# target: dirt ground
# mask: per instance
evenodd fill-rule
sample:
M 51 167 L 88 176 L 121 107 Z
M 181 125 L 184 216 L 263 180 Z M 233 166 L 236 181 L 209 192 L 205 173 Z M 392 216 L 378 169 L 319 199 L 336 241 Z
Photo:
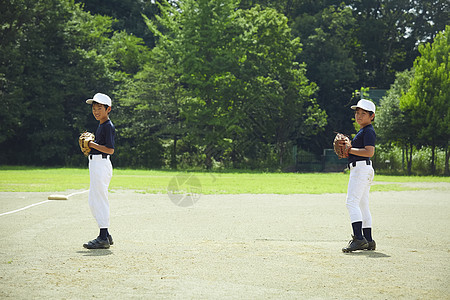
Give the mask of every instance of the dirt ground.
M 303 195 L 202 195 L 193 207 L 177 207 L 166 194 L 154 195 L 128 191 L 117 191 L 110 193 L 111 211 L 111 233 L 116 243 L 107 250 L 85 250 L 81 244 L 97 236 L 98 230 L 87 203 L 87 193 L 75 195 L 64 201 L 51 201 L 16 213 L 0 216 L 0 298 L 29 299 L 135 298 L 158 299 L 410 299 L 450 299 L 450 247 L 448 243 L 450 223 L 450 184 L 420 184 L 425 190 L 402 192 L 372 192 L 370 198 L 374 225 L 373 234 L 377 244 L 377 251 L 362 251 L 346 254 L 340 252 L 350 238 L 351 228 L 343 194 Z M 49 193 L 0 193 L 0 214 L 46 200 Z

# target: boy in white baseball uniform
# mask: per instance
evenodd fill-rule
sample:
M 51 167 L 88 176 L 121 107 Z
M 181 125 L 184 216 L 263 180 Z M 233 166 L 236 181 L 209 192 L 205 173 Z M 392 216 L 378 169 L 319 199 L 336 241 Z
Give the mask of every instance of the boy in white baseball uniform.
M 89 197 L 89 204 L 93 215 L 97 222 L 100 232 L 99 236 L 95 239 L 88 242 L 82 246 L 88 249 L 108 249 L 113 243 L 112 238 L 108 231 L 110 224 L 110 216 L 108 196 L 108 189 L 113 170 L 110 158 L 114 151 L 115 127 L 108 117 L 111 110 L 111 100 L 109 96 L 101 93 L 96 93 L 93 98 L 86 100 L 86 104 L 92 104 L 92 112 L 96 120 L 100 122 L 95 134 L 95 142 L 88 142 L 92 152 L 88 155 L 89 163 L 90 182 Z
M 353 233 L 352 239 L 346 247 L 341 250 L 344 252 L 351 252 L 357 250 L 375 250 L 376 244 L 372 237 L 372 219 L 369 207 L 369 196 L 370 186 L 374 177 L 374 172 L 370 158 L 374 155 L 376 135 L 372 123 L 375 117 L 375 107 L 374 103 L 368 100 L 362 99 L 356 105 L 351 107 L 355 112 L 355 119 L 361 128 L 352 141 L 352 147 L 349 152 L 348 163 L 350 173 L 346 203 L 352 225 Z

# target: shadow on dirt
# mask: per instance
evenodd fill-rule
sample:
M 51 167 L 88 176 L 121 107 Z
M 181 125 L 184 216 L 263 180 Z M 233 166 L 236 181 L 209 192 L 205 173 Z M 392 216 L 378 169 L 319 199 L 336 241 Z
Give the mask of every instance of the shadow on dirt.
M 353 252 L 345 253 L 343 254 L 350 255 L 366 256 L 369 258 L 387 258 L 392 256 L 379 252 L 375 251 L 359 251 L 357 252 Z
M 113 253 L 111 250 L 107 249 L 92 249 L 94 250 L 77 251 L 77 253 L 82 254 L 84 255 L 82 256 L 105 256 L 112 255 Z

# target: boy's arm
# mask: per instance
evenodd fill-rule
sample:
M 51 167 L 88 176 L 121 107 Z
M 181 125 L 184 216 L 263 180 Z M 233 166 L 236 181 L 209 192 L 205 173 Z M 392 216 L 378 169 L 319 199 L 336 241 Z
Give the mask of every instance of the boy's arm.
M 114 153 L 114 149 L 113 148 L 109 148 L 103 145 L 100 145 L 92 141 L 90 141 L 88 145 L 91 148 L 93 148 L 101 152 L 111 155 Z
M 349 153 L 357 156 L 366 157 L 371 157 L 374 155 L 375 147 L 373 146 L 365 146 L 365 148 L 351 148 L 349 151 Z

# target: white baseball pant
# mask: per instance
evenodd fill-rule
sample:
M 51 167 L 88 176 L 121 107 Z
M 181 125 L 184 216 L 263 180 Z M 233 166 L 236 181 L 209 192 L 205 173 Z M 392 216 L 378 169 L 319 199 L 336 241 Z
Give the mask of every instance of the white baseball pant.
M 110 224 L 110 211 L 108 197 L 108 189 L 110 181 L 112 177 L 112 172 L 113 170 L 111 162 L 109 158 L 102 158 L 102 155 L 88 155 L 89 161 L 90 185 L 88 201 L 91 211 L 98 224 L 99 228 L 109 228 Z
M 358 161 L 354 167 L 350 165 L 350 174 L 347 193 L 346 204 L 350 217 L 352 223 L 362 221 L 362 228 L 372 228 L 372 219 L 369 207 L 369 192 L 374 176 L 374 170 L 371 164 L 367 166 L 366 161 Z

